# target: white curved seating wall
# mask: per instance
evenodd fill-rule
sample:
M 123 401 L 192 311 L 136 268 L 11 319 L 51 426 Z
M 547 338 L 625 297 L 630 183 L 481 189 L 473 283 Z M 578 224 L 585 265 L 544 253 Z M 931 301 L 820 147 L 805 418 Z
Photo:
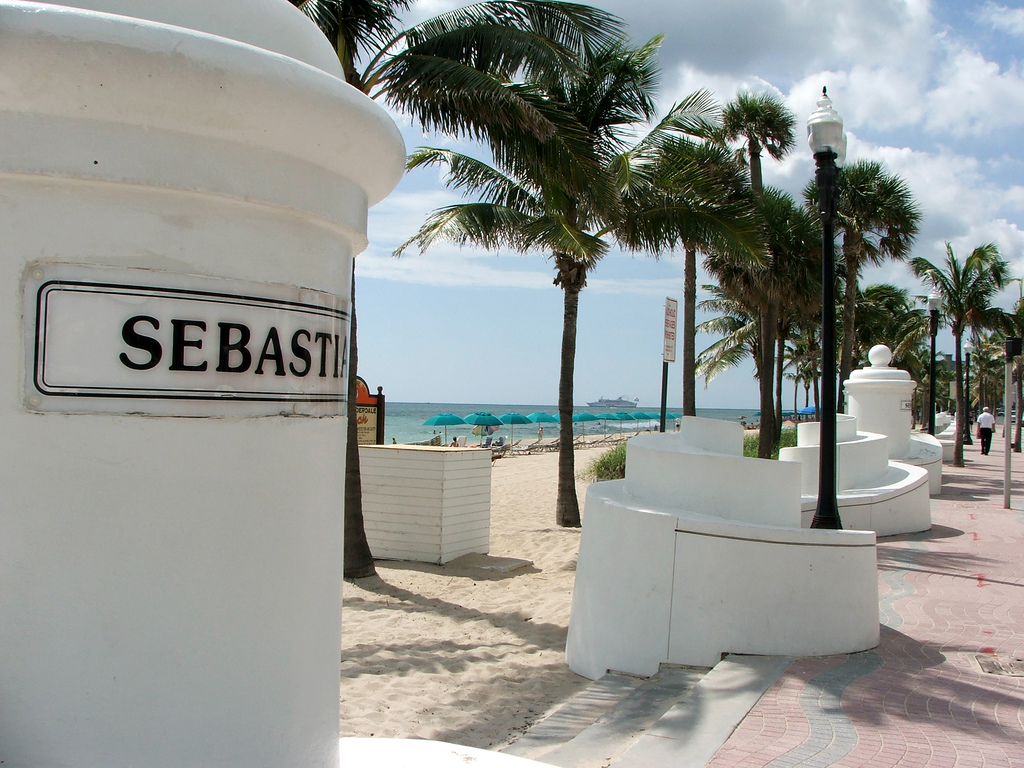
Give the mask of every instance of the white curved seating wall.
M 610 669 L 641 675 L 653 675 L 662 663 L 710 666 L 726 652 L 807 655 L 853 652 L 873 647 L 878 641 L 875 535 L 870 531 L 813 531 L 800 528 L 799 466 L 741 457 L 742 428 L 727 422 L 684 417 L 680 433 L 638 436 L 627 447 L 627 480 L 596 483 L 588 489 L 566 651 L 569 667 L 594 680 Z M 715 446 L 729 451 L 715 454 Z
M 740 451 L 735 454 L 712 453 L 689 445 L 684 433 L 636 436 L 627 443 L 627 459 L 624 491 L 634 499 L 668 507 L 677 507 L 684 498 L 687 509 L 723 519 L 759 524 L 800 527 L 800 495 L 798 487 L 789 481 L 786 473 L 778 473 L 772 463 L 751 461 L 742 457 L 742 427 L 721 421 L 725 426 L 734 427 L 740 432 Z
M 859 417 L 852 413 L 836 415 L 836 487 L 841 521 L 845 529 L 872 530 L 880 536 L 922 531 L 931 528 L 930 504 L 931 474 L 928 468 L 892 460 L 888 434 L 860 431 Z M 857 403 L 856 410 L 863 413 L 871 403 L 881 408 L 882 414 L 872 414 L 872 424 L 897 432 L 897 441 L 906 448 L 918 444 L 911 440 L 909 414 L 902 406 L 902 398 L 909 396 L 915 386 L 905 372 L 886 367 L 891 355 L 886 347 L 877 346 L 871 350 L 872 369 L 856 371 L 847 384 L 848 400 Z M 803 496 L 803 525 L 810 526 L 817 503 L 819 468 L 819 423 L 798 424 L 797 446 L 780 449 L 780 461 L 797 462 L 801 465 L 801 489 Z

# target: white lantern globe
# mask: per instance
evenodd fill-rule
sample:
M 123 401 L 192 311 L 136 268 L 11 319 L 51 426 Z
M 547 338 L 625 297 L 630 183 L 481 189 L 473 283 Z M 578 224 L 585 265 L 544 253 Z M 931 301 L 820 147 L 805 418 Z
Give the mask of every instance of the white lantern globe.
M 833 152 L 836 156 L 836 165 L 842 167 L 845 162 L 847 147 L 847 137 L 843 129 L 843 120 L 835 110 L 825 88 L 823 88 L 821 97 L 817 102 L 817 108 L 810 116 L 807 121 L 808 143 L 814 155 L 824 152 Z

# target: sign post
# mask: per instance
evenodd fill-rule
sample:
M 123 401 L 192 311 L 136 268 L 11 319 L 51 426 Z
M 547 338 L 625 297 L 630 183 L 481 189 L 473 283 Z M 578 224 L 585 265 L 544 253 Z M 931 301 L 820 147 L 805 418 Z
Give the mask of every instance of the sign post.
M 1011 482 L 1012 460 L 1011 448 L 1012 432 L 1010 428 L 1012 423 L 1011 418 L 1013 395 L 1013 388 L 1012 373 L 1014 358 L 1022 354 L 1022 339 L 1018 337 L 1008 337 L 1005 341 L 1005 373 L 1003 423 L 1004 447 L 1004 509 L 1011 509 Z
M 671 298 L 666 298 L 665 308 L 663 356 L 663 363 L 660 420 L 660 432 L 665 432 L 667 405 L 668 365 L 676 361 L 676 350 L 677 344 L 676 335 L 678 312 L 678 301 Z

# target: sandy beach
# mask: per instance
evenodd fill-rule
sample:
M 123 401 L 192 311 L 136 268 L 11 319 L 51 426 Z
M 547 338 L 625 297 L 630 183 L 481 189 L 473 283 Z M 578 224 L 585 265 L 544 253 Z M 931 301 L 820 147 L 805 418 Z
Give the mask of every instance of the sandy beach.
M 377 561 L 378 576 L 344 584 L 340 735 L 345 736 L 407 737 L 436 739 L 481 748 L 493 748 L 508 743 L 551 708 L 583 688 L 590 682 L 567 669 L 564 653 L 580 530 L 558 528 L 554 518 L 557 452 L 503 458 L 493 463 L 490 555 L 441 566 L 391 561 Z M 577 474 L 606 448 L 591 448 L 576 451 Z M 532 561 L 532 565 L 509 569 L 509 558 Z M 587 483 L 576 481 L 582 508 Z

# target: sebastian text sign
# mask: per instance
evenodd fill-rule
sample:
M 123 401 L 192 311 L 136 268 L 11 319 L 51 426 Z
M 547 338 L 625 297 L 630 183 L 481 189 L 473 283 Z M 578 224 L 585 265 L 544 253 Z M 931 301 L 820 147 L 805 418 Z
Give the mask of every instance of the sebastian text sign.
M 342 413 L 346 397 L 348 306 L 330 294 L 292 287 L 138 270 L 108 270 L 68 265 L 34 265 L 29 271 L 25 289 L 26 355 L 26 404 L 29 410 L 194 415 L 300 413 L 322 415 Z

